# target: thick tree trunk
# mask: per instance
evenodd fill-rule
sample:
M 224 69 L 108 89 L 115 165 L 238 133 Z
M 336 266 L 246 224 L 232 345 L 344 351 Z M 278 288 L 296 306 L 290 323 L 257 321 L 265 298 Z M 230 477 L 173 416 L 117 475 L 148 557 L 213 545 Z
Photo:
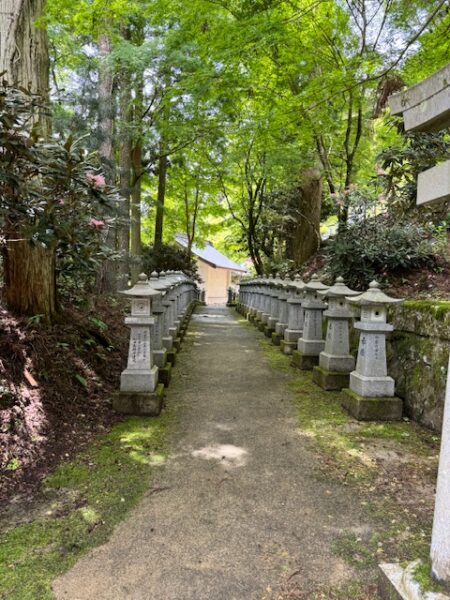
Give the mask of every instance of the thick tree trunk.
M 49 248 L 33 246 L 28 240 L 11 239 L 6 244 L 4 255 L 5 299 L 8 306 L 21 314 L 30 315 L 42 315 L 45 320 L 49 320 L 57 311 L 56 292 L 56 262 L 55 247 Z
M 133 178 L 134 182 L 131 200 L 131 217 L 130 242 L 131 264 L 131 283 L 135 284 L 141 271 L 141 209 L 142 153 L 142 143 L 140 139 L 136 142 L 133 152 Z
M 130 230 L 130 208 L 131 186 L 131 160 L 132 146 L 131 142 L 132 110 L 131 79 L 129 72 L 124 72 L 121 79 L 120 102 L 120 120 L 121 124 L 119 169 L 120 173 L 120 193 L 122 201 L 120 207 L 120 223 L 118 229 L 118 244 L 121 256 L 118 268 L 118 278 L 120 288 L 124 289 L 128 286 L 129 270 Z
M 42 16 L 45 0 L 0 0 L 0 71 L 5 73 L 3 77 L 12 86 L 21 86 L 47 99 L 49 84 L 49 61 L 47 32 L 45 28 L 33 26 L 36 19 Z M 18 313 L 30 315 L 41 314 L 46 320 L 51 319 L 57 309 L 57 303 L 55 277 L 55 247 L 47 248 L 33 245 L 18 228 L 14 227 L 3 231 L 6 239 L 6 244 L 3 251 L 3 262 L 5 286 L 5 300 L 9 307 Z M 36 114 L 36 122 L 43 137 L 49 137 L 51 126 L 49 114 Z
M 113 141 L 114 133 L 114 100 L 113 96 L 114 80 L 114 74 L 108 60 L 112 50 L 111 40 L 107 34 L 101 34 L 98 44 L 100 58 L 99 77 L 99 130 L 101 135 L 99 153 L 106 182 L 113 187 L 116 182 L 116 170 Z M 117 271 L 115 262 L 107 259 L 103 264 L 99 276 L 98 287 L 100 293 L 111 292 L 117 290 Z M 109 226 L 106 235 L 106 244 L 112 252 L 117 249 L 117 226 Z
M 161 141 L 160 148 L 160 152 L 158 178 L 158 188 L 157 201 L 156 214 L 154 238 L 154 248 L 156 252 L 162 245 L 164 221 L 164 211 L 166 187 L 167 170 L 168 162 L 167 156 L 165 153 L 165 145 L 163 141 Z
M 295 267 L 298 268 L 319 249 L 321 240 L 320 235 L 320 224 L 321 198 L 322 190 L 320 173 L 314 169 L 304 172 L 299 192 L 299 218 L 295 232 L 293 247 L 293 256 Z

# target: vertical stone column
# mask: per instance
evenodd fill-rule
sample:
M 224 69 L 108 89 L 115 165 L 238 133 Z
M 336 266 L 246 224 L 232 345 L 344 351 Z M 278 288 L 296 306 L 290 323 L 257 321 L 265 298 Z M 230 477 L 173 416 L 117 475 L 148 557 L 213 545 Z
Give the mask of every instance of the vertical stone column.
M 281 342 L 284 337 L 284 332 L 287 328 L 288 314 L 288 306 L 287 302 L 288 298 L 288 292 L 287 288 L 288 282 L 282 279 L 278 291 L 278 300 L 279 306 L 278 319 L 275 325 L 275 331 L 272 335 L 272 343 L 275 345 L 280 346 Z
M 153 359 L 159 370 L 159 381 L 166 387 L 170 384 L 172 364 L 167 361 L 167 348 L 163 346 L 164 323 L 164 316 L 166 308 L 163 303 L 169 286 L 159 279 L 158 275 L 155 271 L 150 278 L 150 286 L 162 295 L 153 302 L 153 313 L 155 321 L 151 334 Z
M 346 297 L 360 296 L 360 292 L 352 290 L 346 286 L 342 277 L 338 277 L 334 285 L 325 292 L 321 293 L 322 297 L 328 300 L 328 309 L 323 313 L 327 320 L 327 332 L 324 351 L 319 354 L 319 366 L 315 366 L 313 370 L 313 381 L 325 390 L 339 390 L 349 386 L 350 372 L 355 368 L 355 358 L 350 354 L 349 333 L 350 323 L 354 315 L 350 309 Z
M 438 473 L 435 505 L 432 534 L 431 549 L 430 553 L 432 566 L 432 574 L 434 578 L 443 583 L 450 583 L 450 538 L 449 534 L 450 520 L 450 377 L 447 382 L 444 411 Z M 450 373 L 450 357 L 449 359 L 448 373 Z
M 287 327 L 284 332 L 284 337 L 280 344 L 280 350 L 287 355 L 292 355 L 293 351 L 297 348 L 298 341 L 301 336 L 303 331 L 304 315 L 304 310 L 302 305 L 304 298 L 304 292 L 305 284 L 298 274 L 293 281 L 287 284 Z
M 302 336 L 298 341 L 297 350 L 293 352 L 293 356 L 292 365 L 303 370 L 311 370 L 318 364 L 320 352 L 324 350 L 325 342 L 323 336 L 323 313 L 326 309 L 326 305 L 322 300 L 318 292 L 325 292 L 329 287 L 319 281 L 317 275 L 313 275 L 310 282 L 304 285 L 305 298 L 303 302 L 304 316 L 303 332 Z
M 393 326 L 387 323 L 387 306 L 399 303 L 403 301 L 389 297 L 381 291 L 377 282 L 373 281 L 367 291 L 357 296 L 347 298 L 348 302 L 361 307 L 361 321 L 354 326 L 361 331 L 356 368 L 350 375 L 350 388 L 345 390 L 344 406 L 357 420 L 399 420 L 402 415 L 402 401 L 394 396 L 395 381 L 387 375 L 386 346 L 386 334 L 393 331 Z
M 153 362 L 151 342 L 151 328 L 154 324 L 154 318 L 152 314 L 152 302 L 161 296 L 160 292 L 153 289 L 149 284 L 146 274 L 141 274 L 137 284 L 132 288 L 121 293 L 131 299 L 131 315 L 125 318 L 125 322 L 130 328 L 130 342 L 127 367 L 121 374 L 120 392 L 113 399 L 113 409 L 123 414 L 146 415 L 156 415 L 160 413 L 162 405 L 164 386 L 158 383 L 158 368 Z
M 266 337 L 272 338 L 272 335 L 275 331 L 276 324 L 279 318 L 279 293 L 281 286 L 284 283 L 277 273 L 274 278 L 270 287 L 270 294 L 271 298 L 270 303 L 270 315 L 268 319 L 267 325 L 264 331 Z

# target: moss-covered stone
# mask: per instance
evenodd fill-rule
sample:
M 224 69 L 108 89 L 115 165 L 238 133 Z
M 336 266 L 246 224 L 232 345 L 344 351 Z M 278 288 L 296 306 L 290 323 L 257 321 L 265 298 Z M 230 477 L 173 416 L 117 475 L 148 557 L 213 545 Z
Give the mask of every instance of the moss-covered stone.
M 340 390 L 348 387 L 349 383 L 349 373 L 327 371 L 319 366 L 314 366 L 313 371 L 312 378 L 314 383 L 319 386 L 323 389 L 327 391 L 334 390 Z
M 314 367 L 314 366 L 318 365 L 319 360 L 319 356 L 314 356 L 306 355 L 301 352 L 295 349 L 292 354 L 292 360 L 291 364 L 292 366 L 302 370 L 311 371 Z
M 276 332 L 272 332 L 272 343 L 276 346 L 280 346 L 281 340 L 282 340 L 282 336 L 281 334 Z
M 171 381 L 172 365 L 169 361 L 165 366 L 159 369 L 158 376 L 159 382 L 163 384 L 166 387 L 168 387 Z
M 356 419 L 362 421 L 394 421 L 402 419 L 403 404 L 401 399 L 397 397 L 379 397 L 373 398 L 363 397 L 348 389 L 343 389 L 344 393 L 342 403 L 343 407 Z
M 158 416 L 162 408 L 164 396 L 164 386 L 162 383 L 157 385 L 156 389 L 153 393 L 143 392 L 118 392 L 113 398 L 113 409 L 117 412 L 121 414 L 139 416 Z

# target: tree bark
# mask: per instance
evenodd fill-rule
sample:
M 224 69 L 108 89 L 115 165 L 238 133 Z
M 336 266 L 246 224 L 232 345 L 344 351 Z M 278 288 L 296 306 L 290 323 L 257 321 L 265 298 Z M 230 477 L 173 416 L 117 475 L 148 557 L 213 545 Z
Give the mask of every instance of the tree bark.
M 108 60 L 112 50 L 111 40 L 107 34 L 102 34 L 99 39 L 98 46 L 100 59 L 99 76 L 99 129 L 101 137 L 99 148 L 99 153 L 103 171 L 107 184 L 113 186 L 116 182 L 116 170 L 113 141 L 114 137 L 114 99 L 113 95 L 114 83 L 114 74 Z M 117 288 L 117 271 L 115 262 L 111 260 L 105 260 L 99 275 L 98 288 L 100 293 L 114 292 Z M 106 244 L 111 251 L 115 251 L 117 247 L 117 227 L 110 225 L 106 232 Z
M 119 170 L 120 174 L 120 193 L 122 201 L 120 207 L 120 223 L 118 229 L 118 246 L 121 256 L 118 266 L 118 278 L 120 287 L 124 289 L 128 286 L 129 270 L 130 230 L 130 214 L 132 143 L 131 137 L 132 117 L 132 108 L 131 77 L 129 71 L 124 71 L 121 78 L 120 101 L 120 121 L 121 125 Z
M 57 311 L 56 288 L 56 260 L 55 247 L 47 248 L 34 246 L 27 240 L 9 240 L 6 244 L 4 255 L 5 299 L 8 306 L 21 314 L 30 315 L 42 315 L 45 320 L 49 320 Z
M 154 239 L 154 249 L 156 253 L 161 248 L 163 236 L 164 218 L 164 211 L 166 187 L 167 170 L 168 162 L 164 141 L 161 139 L 160 146 L 160 151 L 158 175 L 158 188 Z
M 47 32 L 45 28 L 34 26 L 34 22 L 42 15 L 46 0 L 2 0 L 0 8 L 0 72 L 4 72 L 4 78 L 10 85 L 23 87 L 47 100 L 49 85 L 49 60 Z M 50 320 L 58 309 L 56 285 L 56 258 L 54 245 L 48 247 L 36 246 L 24 236 L 20 228 L 12 226 L 4 228 L 6 243 L 3 250 L 3 264 L 5 284 L 5 299 L 8 306 L 17 313 L 29 315 L 41 314 L 45 320 Z M 47 138 L 50 134 L 51 124 L 49 115 L 41 111 L 36 116 L 36 123 L 40 135 Z
M 299 191 L 299 220 L 296 228 L 294 242 L 294 254 L 293 256 L 295 267 L 298 268 L 319 249 L 321 240 L 320 235 L 320 223 L 321 201 L 322 190 L 320 173 L 315 169 L 309 169 L 303 175 L 301 185 Z

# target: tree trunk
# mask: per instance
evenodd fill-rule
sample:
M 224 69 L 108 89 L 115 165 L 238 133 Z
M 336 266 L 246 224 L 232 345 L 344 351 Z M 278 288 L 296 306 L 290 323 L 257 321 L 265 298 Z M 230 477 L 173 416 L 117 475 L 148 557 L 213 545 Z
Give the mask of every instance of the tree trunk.
M 107 34 L 101 34 L 98 44 L 100 58 L 99 77 L 99 129 L 101 137 L 100 141 L 99 152 L 101 162 L 106 181 L 109 185 L 114 186 L 116 182 L 116 170 L 113 141 L 114 129 L 114 100 L 113 96 L 114 80 L 114 74 L 108 60 L 112 50 L 111 40 Z M 105 260 L 99 275 L 98 288 L 100 293 L 111 292 L 117 290 L 117 273 L 116 264 L 111 260 Z M 111 251 L 115 251 L 117 246 L 117 226 L 109 226 L 106 232 L 106 244 Z
M 161 248 L 163 236 L 164 218 L 164 211 L 166 187 L 166 182 L 168 161 L 167 156 L 165 153 L 165 145 L 163 141 L 161 141 L 160 146 L 159 171 L 158 172 L 158 188 L 157 201 L 156 214 L 154 238 L 154 246 L 155 252 Z
M 42 16 L 46 0 L 1 0 L 0 5 L 0 73 L 6 73 L 3 77 L 10 84 L 14 86 L 21 86 L 40 96 L 47 102 L 49 93 L 49 58 L 47 30 L 43 27 L 35 27 L 34 22 Z M 51 120 L 48 114 L 41 111 L 37 117 L 36 121 L 39 127 L 39 133 L 44 137 L 49 137 L 51 129 Z
M 133 170 L 133 179 L 134 183 L 132 192 L 131 203 L 131 219 L 130 242 L 131 264 L 131 283 L 135 284 L 141 271 L 141 205 L 142 173 L 142 142 L 140 138 L 136 143 L 133 150 L 133 158 L 132 162 Z
M 120 251 L 121 257 L 118 267 L 118 275 L 119 285 L 122 290 L 128 286 L 129 270 L 130 230 L 130 207 L 131 185 L 131 158 L 132 147 L 131 138 L 132 116 L 132 107 L 131 78 L 129 72 L 124 71 L 121 78 L 120 103 L 120 121 L 121 125 L 119 169 L 120 173 L 120 193 L 122 201 L 120 207 L 120 223 L 118 229 L 118 246 Z
M 144 173 L 142 165 L 142 151 L 143 127 L 142 123 L 143 107 L 143 88 L 144 84 L 142 72 L 137 72 L 134 85 L 135 91 L 134 114 L 133 118 L 134 124 L 134 140 L 132 152 L 132 172 L 133 182 L 131 200 L 130 246 L 130 259 L 131 282 L 133 285 L 138 281 L 138 277 L 141 271 L 141 255 L 142 251 L 141 240 L 141 201 L 142 181 Z
M 322 190 L 320 173 L 315 168 L 307 171 L 303 174 L 302 181 L 299 191 L 299 218 L 295 232 L 294 245 L 294 254 L 293 256 L 295 267 L 298 268 L 309 258 L 318 251 L 321 242 L 320 233 L 320 224 L 321 198 Z
M 0 71 L 5 73 L 4 77 L 12 86 L 21 86 L 48 100 L 49 78 L 49 61 L 47 32 L 45 28 L 35 28 L 34 23 L 43 13 L 46 0 L 2 0 L 0 7 Z M 36 246 L 26 239 L 21 231 L 14 227 L 3 231 L 6 239 L 6 244 L 3 250 L 3 264 L 5 284 L 5 299 L 8 306 L 16 312 L 29 315 L 42 314 L 45 320 L 50 320 L 57 310 L 57 301 L 55 277 L 56 269 L 55 247 Z M 50 133 L 51 124 L 49 115 L 41 112 L 35 119 L 41 136 L 47 137 Z
M 56 259 L 54 247 L 48 248 L 34 246 L 27 240 L 12 239 L 7 241 L 4 253 L 5 300 L 8 306 L 20 314 L 31 315 L 42 315 L 45 320 L 49 320 L 57 312 L 56 289 Z

